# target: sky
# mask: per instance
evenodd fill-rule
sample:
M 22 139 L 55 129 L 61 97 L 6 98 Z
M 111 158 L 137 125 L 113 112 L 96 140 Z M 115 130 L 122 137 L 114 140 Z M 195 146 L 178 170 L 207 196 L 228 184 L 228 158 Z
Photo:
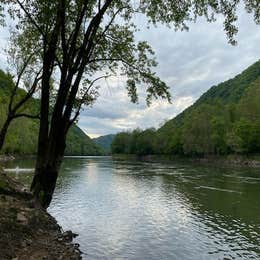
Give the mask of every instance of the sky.
M 221 19 L 214 23 L 207 23 L 204 19 L 200 19 L 197 23 L 189 25 L 189 31 L 178 32 L 165 26 L 158 26 L 154 28 L 147 29 L 141 16 L 135 20 L 139 26 L 140 30 L 136 36 L 137 40 L 146 40 L 152 47 L 155 51 L 158 63 L 156 70 L 161 79 L 165 81 L 170 88 L 172 96 L 172 103 L 170 104 L 166 101 L 159 100 L 152 103 L 150 107 L 146 107 L 145 98 L 144 87 L 139 90 L 140 95 L 139 104 L 131 104 L 125 89 L 125 82 L 120 78 L 113 77 L 106 83 L 102 83 L 100 90 L 100 95 L 93 107 L 88 107 L 83 110 L 80 116 L 79 125 L 90 137 L 96 137 L 108 134 L 114 134 L 118 132 L 132 130 L 138 127 L 142 129 L 153 127 L 157 128 L 162 125 L 165 121 L 174 117 L 197 100 L 200 96 L 212 86 L 229 79 L 233 77 L 255 62 L 260 59 L 260 26 L 255 24 L 251 15 L 240 9 L 239 14 L 238 25 L 239 31 L 236 37 L 238 43 L 235 47 L 230 45 L 223 30 L 223 25 Z M 8 37 L 8 33 L 4 30 L 0 30 L 0 68 L 6 68 L 6 58 L 2 49 L 6 46 L 6 41 Z

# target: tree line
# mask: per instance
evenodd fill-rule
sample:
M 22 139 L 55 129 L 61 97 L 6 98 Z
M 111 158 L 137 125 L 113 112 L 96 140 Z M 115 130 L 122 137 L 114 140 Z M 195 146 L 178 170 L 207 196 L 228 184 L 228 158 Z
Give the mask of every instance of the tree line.
M 112 144 L 112 153 L 121 154 L 135 154 L 139 155 L 160 154 L 167 154 L 195 156 L 214 155 L 241 154 L 260 153 L 260 77 L 259 77 L 249 85 L 245 90 L 239 101 L 236 103 L 223 104 L 223 97 L 210 102 L 197 102 L 200 104 L 194 106 L 183 115 L 182 122 L 178 124 L 176 119 L 170 127 L 163 127 L 157 130 L 152 128 L 143 131 L 139 129 L 129 132 L 124 132 L 117 134 Z
M 35 200 L 45 208 L 50 205 L 66 147 L 66 141 L 69 129 L 77 121 L 83 107 L 92 105 L 98 97 L 99 93 L 97 83 L 111 76 L 119 75 L 126 78 L 126 90 L 130 99 L 134 103 L 138 102 L 138 87 L 144 87 L 147 94 L 147 105 L 154 99 L 162 98 L 171 101 L 169 87 L 153 72 L 157 64 L 153 50 L 146 41 L 136 42 L 135 33 L 138 29 L 135 23 L 136 14 L 147 18 L 147 24 L 165 24 L 177 29 L 183 30 L 188 29 L 188 23 L 197 20 L 198 16 L 204 16 L 208 22 L 213 22 L 222 15 L 224 29 L 231 44 L 235 44 L 237 13 L 238 1 L 232 0 L 188 1 L 156 0 L 139 1 L 117 0 L 60 0 L 56 1 L 42 0 L 0 0 L 0 25 L 6 26 L 6 21 L 14 19 L 9 41 L 11 46 L 8 50 L 9 64 L 16 82 L 11 95 L 5 121 L 1 131 L 3 143 L 11 121 L 21 116 L 34 117 L 39 117 L 39 125 L 35 173 L 31 187 Z M 19 111 L 32 95 L 38 95 L 40 100 L 38 115 L 20 115 Z M 251 13 L 256 23 L 260 22 L 259 4 L 254 0 L 243 0 L 244 6 L 248 13 Z M 19 86 L 23 87 L 28 91 L 23 98 L 13 103 Z

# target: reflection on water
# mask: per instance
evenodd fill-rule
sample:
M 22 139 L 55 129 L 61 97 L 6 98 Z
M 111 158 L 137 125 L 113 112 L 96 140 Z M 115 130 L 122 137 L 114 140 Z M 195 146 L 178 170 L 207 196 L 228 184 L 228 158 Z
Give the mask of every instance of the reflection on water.
M 80 235 L 76 241 L 80 243 L 86 259 L 255 259 L 260 258 L 260 175 L 259 169 L 228 169 L 197 166 L 186 164 L 149 163 L 133 161 L 121 161 L 113 160 L 109 157 L 87 157 L 65 159 L 52 204 L 49 211 L 65 229 L 71 229 Z M 32 161 L 23 160 L 10 163 L 6 167 L 32 168 Z M 31 177 L 31 173 L 20 172 L 16 176 L 29 184 Z

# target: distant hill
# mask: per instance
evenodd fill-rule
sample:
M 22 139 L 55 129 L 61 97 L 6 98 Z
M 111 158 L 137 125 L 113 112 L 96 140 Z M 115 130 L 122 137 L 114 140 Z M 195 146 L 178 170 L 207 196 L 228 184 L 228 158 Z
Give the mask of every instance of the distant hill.
M 159 130 L 152 129 L 148 129 L 144 131 L 136 130 L 131 133 L 121 133 L 116 136 L 112 145 L 112 149 L 113 153 L 159 154 L 201 155 L 238 153 L 242 154 L 255 153 L 260 153 L 260 61 L 258 61 L 232 79 L 231 79 L 212 87 L 198 99 L 195 103 L 173 119 L 167 121 Z
M 12 154 L 17 154 L 21 155 L 26 154 L 35 154 L 37 145 L 38 126 L 38 122 L 39 121 L 25 118 L 19 118 L 12 122 L 8 133 L 6 139 L 5 144 L 1 153 Z M 101 148 L 97 145 L 78 127 L 74 124 L 69 131 L 67 141 L 66 155 L 97 155 L 101 154 Z M 14 84 L 10 76 L 0 70 L 0 127 L 3 123 L 6 112 L 5 114 L 9 100 L 10 92 Z M 22 110 L 31 113 L 35 113 L 38 109 L 39 105 L 39 101 L 35 99 L 31 99 Z M 19 90 L 19 95 L 23 95 L 25 93 L 24 90 Z
M 181 123 L 185 116 L 193 111 L 201 105 L 206 104 L 212 104 L 210 105 L 217 104 L 228 105 L 237 104 L 241 98 L 245 94 L 245 90 L 249 87 L 249 85 L 253 82 L 259 78 L 260 74 L 260 59 L 241 73 L 236 76 L 235 77 L 217 85 L 213 86 L 200 97 L 193 105 L 188 108 L 171 120 L 167 121 L 161 128 L 161 130 L 167 129 L 177 125 Z
M 101 136 L 97 138 L 93 138 L 92 140 L 103 149 L 106 154 L 112 153 L 111 152 L 111 145 L 114 139 L 115 135 L 113 134 L 108 134 L 110 135 Z

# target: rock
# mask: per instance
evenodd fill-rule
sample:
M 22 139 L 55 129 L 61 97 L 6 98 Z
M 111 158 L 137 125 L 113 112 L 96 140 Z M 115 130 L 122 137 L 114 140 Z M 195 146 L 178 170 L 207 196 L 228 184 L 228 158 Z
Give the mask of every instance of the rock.
M 22 187 L 22 192 L 27 193 L 29 193 L 29 189 L 28 189 L 24 187 L 23 189 Z
M 29 238 L 26 242 L 26 243 L 29 247 L 31 245 L 33 241 L 30 239 Z
M 0 190 L 3 186 L 5 191 L 9 191 L 9 193 L 0 193 L 0 200 L 0 260 L 7 259 L 13 260 L 30 259 L 40 260 L 43 259 L 62 259 L 66 260 L 73 259 L 82 259 L 78 251 L 74 250 L 74 246 L 70 241 L 77 235 L 69 231 L 63 233 L 61 228 L 57 223 L 57 221 L 44 210 L 36 204 L 31 194 L 24 193 L 23 187 L 8 176 L 3 174 L 0 168 Z
M 64 232 L 63 235 L 62 235 L 64 239 L 71 242 L 73 239 L 74 238 L 78 236 L 78 234 L 76 234 L 69 230 L 69 231 Z
M 78 243 L 75 243 L 74 246 L 74 248 L 78 249 L 80 246 Z
M 28 219 L 24 216 L 25 215 L 19 212 L 17 215 L 17 220 L 18 222 L 22 222 L 24 224 L 28 224 Z

